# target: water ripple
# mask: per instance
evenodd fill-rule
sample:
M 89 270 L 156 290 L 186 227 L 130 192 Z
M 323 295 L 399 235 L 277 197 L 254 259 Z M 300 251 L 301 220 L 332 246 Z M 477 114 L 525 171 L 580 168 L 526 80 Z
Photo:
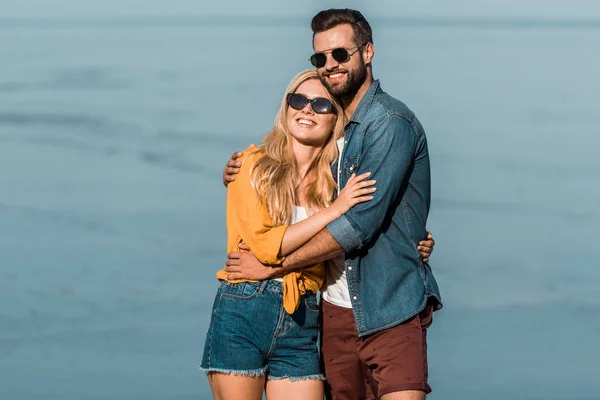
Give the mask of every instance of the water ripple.
M 74 114 L 38 113 L 0 112 L 0 126 L 19 127 L 33 127 L 42 126 L 46 128 L 49 127 L 84 129 L 92 131 L 96 133 L 100 133 L 105 136 L 112 136 L 113 129 L 115 124 L 106 118 L 93 116 L 84 114 Z
M 142 161 L 151 165 L 156 165 L 163 168 L 175 170 L 188 173 L 193 173 L 210 176 L 216 176 L 212 172 L 208 171 L 204 166 L 190 162 L 184 159 L 178 154 L 168 153 L 153 151 L 142 151 L 139 156 Z
M 585 222 L 600 220 L 600 215 L 593 212 L 582 210 L 564 210 L 553 208 L 546 208 L 540 205 L 534 205 L 519 203 L 497 202 L 487 201 L 452 199 L 437 198 L 432 200 L 432 208 L 452 210 L 485 211 L 489 211 L 528 216 L 542 216 L 547 217 L 551 216 L 569 219 L 570 221 L 577 220 Z

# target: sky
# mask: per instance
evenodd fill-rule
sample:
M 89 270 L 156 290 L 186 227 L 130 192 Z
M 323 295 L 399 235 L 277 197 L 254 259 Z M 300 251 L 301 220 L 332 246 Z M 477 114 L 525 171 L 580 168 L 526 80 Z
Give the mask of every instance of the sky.
M 332 7 L 350 7 L 368 11 L 371 16 L 392 15 L 466 17 L 484 16 L 491 17 L 508 17 L 513 16 L 561 19 L 574 18 L 600 19 L 600 2 L 592 0 L 507 0 L 435 1 L 419 0 L 305 0 L 301 4 L 278 0 L 266 0 L 261 2 L 261 7 L 256 7 L 255 2 L 243 0 L 224 1 L 200 0 L 106 0 L 101 1 L 89 0 L 1 0 L 0 5 L 0 19 L 17 18 L 54 18 L 136 16 L 205 16 L 231 15 L 234 8 L 236 14 L 247 16 L 262 15 L 266 12 L 271 15 L 294 15 L 303 14 L 312 15 L 316 10 Z

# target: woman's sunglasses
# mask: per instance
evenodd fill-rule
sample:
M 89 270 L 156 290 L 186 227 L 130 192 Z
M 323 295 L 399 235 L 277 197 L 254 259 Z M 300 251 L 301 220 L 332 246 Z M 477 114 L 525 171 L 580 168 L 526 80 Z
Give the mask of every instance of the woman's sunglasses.
M 347 62 L 354 53 L 364 45 L 360 45 L 352 48 L 344 48 L 342 47 L 327 51 L 315 53 L 310 57 L 310 61 L 313 66 L 317 68 L 321 68 L 325 66 L 327 61 L 326 53 L 331 53 L 333 59 L 339 63 L 343 63 Z M 357 49 L 351 53 L 350 54 L 350 50 L 355 50 L 353 49 Z
M 330 112 L 334 107 L 332 101 L 326 98 L 318 97 L 319 98 L 309 99 L 304 95 L 297 93 L 289 93 L 287 96 L 287 102 L 289 106 L 296 110 L 302 110 L 309 102 L 311 105 L 311 107 L 314 112 L 320 114 L 325 114 Z

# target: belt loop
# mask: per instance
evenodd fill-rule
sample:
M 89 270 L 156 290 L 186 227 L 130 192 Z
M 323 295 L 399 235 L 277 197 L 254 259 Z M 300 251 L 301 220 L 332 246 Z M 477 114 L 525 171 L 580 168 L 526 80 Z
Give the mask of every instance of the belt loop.
M 258 294 L 262 294 L 264 291 L 269 281 L 270 280 L 263 280 L 260 284 L 258 291 Z

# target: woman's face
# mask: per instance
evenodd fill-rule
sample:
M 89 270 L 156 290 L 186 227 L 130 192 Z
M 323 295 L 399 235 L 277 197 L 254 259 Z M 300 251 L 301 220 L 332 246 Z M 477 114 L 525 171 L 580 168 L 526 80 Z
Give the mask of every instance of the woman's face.
M 337 119 L 335 112 L 335 107 L 332 106 L 331 110 L 325 114 L 315 113 L 310 102 L 301 109 L 297 110 L 288 105 L 287 114 L 287 128 L 293 138 L 300 143 L 309 146 L 321 147 L 325 145 L 335 126 Z M 302 83 L 294 93 L 300 94 L 304 96 L 308 99 L 323 98 L 331 100 L 331 96 L 327 90 L 318 79 L 311 79 Z

